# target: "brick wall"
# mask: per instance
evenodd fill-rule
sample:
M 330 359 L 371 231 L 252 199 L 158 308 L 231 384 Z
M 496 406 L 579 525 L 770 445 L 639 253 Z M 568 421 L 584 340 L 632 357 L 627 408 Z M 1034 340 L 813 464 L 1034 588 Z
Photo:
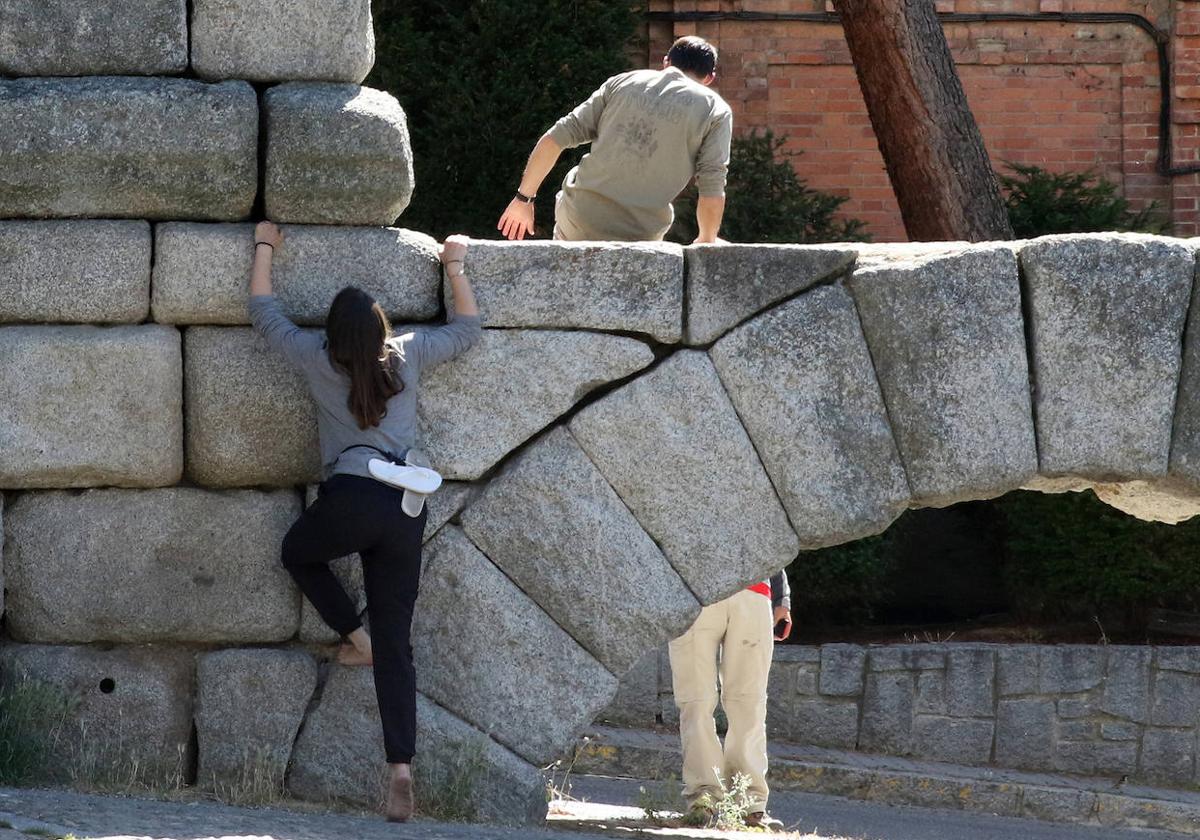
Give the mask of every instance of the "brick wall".
M 1173 156 L 1176 166 L 1200 161 L 1200 3 L 1196 0 L 936 0 L 939 13 L 1019 13 L 1045 16 L 1033 21 L 945 21 L 945 31 L 966 92 L 994 165 L 1002 169 L 1005 161 L 1038 165 L 1053 171 L 1095 169 L 1117 184 L 1137 208 L 1154 201 L 1170 216 L 1176 236 L 1200 234 L 1200 175 L 1165 177 L 1156 172 L 1160 132 L 1160 75 L 1155 40 L 1131 21 L 1088 23 L 1057 21 L 1051 15 L 1058 12 L 1138 15 L 1171 38 Z M 788 150 L 803 153 L 794 162 L 799 175 L 815 188 L 849 197 L 842 213 L 865 220 L 875 241 L 903 240 L 906 236 L 838 22 L 834 21 L 750 21 L 727 18 L 716 21 L 650 21 L 647 57 L 655 65 L 675 37 L 695 33 L 715 41 L 722 52 L 717 86 L 734 108 L 736 127 L 742 131 L 767 127 L 789 136 Z M 720 12 L 816 13 L 828 11 L 825 0 L 650 0 L 652 13 Z

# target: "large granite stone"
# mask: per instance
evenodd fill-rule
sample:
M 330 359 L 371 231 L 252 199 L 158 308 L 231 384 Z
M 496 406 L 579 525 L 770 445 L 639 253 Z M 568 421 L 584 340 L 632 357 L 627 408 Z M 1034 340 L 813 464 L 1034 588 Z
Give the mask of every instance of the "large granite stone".
M 58 780 L 131 785 L 170 785 L 185 777 L 192 758 L 193 655 L 190 651 L 149 647 L 111 649 L 13 644 L 0 645 L 0 682 L 27 679 L 47 686 L 54 695 L 72 705 L 67 716 L 43 721 L 51 755 L 48 763 Z
M 1011 247 L 990 245 L 965 248 L 955 253 L 859 268 L 849 281 L 916 503 L 938 507 L 965 500 L 994 497 L 1019 487 L 1037 473 L 1037 458 L 1017 261 Z
M 51 2 L 31 3 L 26 0 L 0 0 L 0 75 L 21 76 L 169 75 L 185 72 L 188 65 L 188 39 L 186 0 L 90 0 L 86 2 Z
M 471 493 L 470 486 L 457 482 L 444 482 L 441 488 L 425 500 L 429 511 L 422 541 L 428 542 L 446 522 L 461 511 Z M 335 559 L 329 566 L 355 605 L 359 616 L 368 622 L 367 605 L 361 561 L 357 555 Z M 339 641 L 339 635 L 325 623 L 307 598 L 302 598 L 300 626 L 298 637 L 300 641 L 326 644 Z M 311 505 L 317 496 L 317 487 L 309 486 L 306 496 L 306 505 Z
M 653 353 L 647 345 L 635 339 L 595 333 L 542 330 L 485 330 L 480 342 L 458 358 L 423 372 L 419 408 L 421 440 L 435 467 L 447 478 L 469 480 L 479 477 L 520 444 L 534 436 L 597 387 L 632 374 L 653 362 Z
M 308 325 L 322 325 L 334 296 L 345 286 L 356 286 L 374 297 L 392 320 L 428 320 L 439 313 L 438 291 L 440 276 L 437 242 L 425 234 L 389 228 L 284 225 L 284 244 L 273 257 L 272 276 L 274 290 L 286 314 L 295 322 Z M 247 302 L 247 279 L 254 249 L 253 225 L 170 223 L 156 226 L 152 317 L 161 324 L 250 324 Z
M 1187 497 L 1188 508 L 1196 508 L 1196 497 L 1200 495 L 1200 313 L 1200 283 L 1194 282 L 1184 340 L 1182 364 L 1175 410 L 1169 468 L 1174 485 L 1165 489 L 1168 495 Z M 1187 241 L 1189 245 L 1200 250 L 1200 238 Z M 1195 275 L 1200 278 L 1200 261 Z
M 662 723 L 662 698 L 660 691 L 662 648 L 647 652 L 630 668 L 621 675 L 617 692 L 612 701 L 597 715 L 596 722 L 636 729 L 650 729 Z
M 304 377 L 250 328 L 192 327 L 186 331 L 184 344 L 187 429 L 187 474 L 198 484 L 219 487 L 264 485 L 285 487 L 317 481 L 321 469 L 315 410 Z
M 272 788 L 282 789 L 292 748 L 317 682 L 317 662 L 303 651 L 268 649 L 229 649 L 201 655 L 197 662 L 196 724 L 199 750 L 197 784 L 218 789 L 224 786 L 236 788 L 251 782 L 266 783 Z
M 4 564 L 4 541 L 3 537 L 4 531 L 4 503 L 3 494 L 0 492 L 0 619 L 3 619 L 5 612 L 5 595 Z
M 680 351 L 644 375 L 585 408 L 569 424 L 576 439 L 703 604 L 719 601 L 751 582 L 764 579 L 793 560 L 798 549 L 797 538 L 707 354 L 696 351 Z
M 1195 265 L 1193 250 L 1173 240 L 1134 234 L 1097 234 L 1046 237 L 1023 245 L 1020 254 L 1027 291 L 1036 396 L 1036 412 L 1041 473 L 1048 475 L 1075 475 L 1100 481 L 1160 477 L 1167 471 L 1176 390 L 1180 375 L 1182 334 Z
M 483 555 L 458 527 L 448 526 L 429 543 L 413 625 L 413 646 L 419 688 L 433 700 L 484 731 L 532 763 L 544 767 L 563 754 L 575 736 L 614 696 L 618 681 Z M 464 607 L 470 611 L 472 631 L 463 633 Z
M 843 273 L 855 262 L 856 250 L 849 246 L 815 245 L 727 244 L 717 245 L 695 245 L 685 249 L 688 288 L 687 341 L 692 344 L 707 344 L 756 313 L 790 296 Z
M 681 336 L 683 299 L 683 260 L 681 247 L 666 243 L 615 243 L 544 241 L 474 241 L 468 250 L 464 265 L 488 327 L 557 327 L 645 333 L 662 342 L 678 342 Z
M 0 322 L 141 323 L 147 316 L 150 292 L 151 240 L 149 224 L 143 221 L 0 221 Z
M 274 0 L 193 0 L 191 20 L 191 64 L 195 74 L 208 79 L 244 79 L 260 82 L 299 80 L 359 83 L 366 77 L 374 62 L 374 34 L 369 0 L 290 0 L 284 4 Z
M 22 494 L 7 510 L 8 631 L 19 640 L 45 642 L 110 642 L 191 641 L 210 642 L 281 641 L 294 635 L 298 618 L 298 595 L 277 557 L 283 536 L 299 512 L 298 500 L 291 491 L 214 493 L 191 488 L 172 488 L 157 490 L 93 490 L 81 494 L 60 492 Z
M 684 633 L 699 613 L 700 605 L 676 572 L 566 429 L 558 426 L 534 444 L 492 481 L 462 516 L 462 527 L 475 545 L 612 673 L 622 675 L 649 649 Z
M 211 85 L 187 79 L 112 77 L 0 80 L 0 148 L 5 149 L 5 180 L 0 186 L 0 217 L 97 217 L 163 219 L 231 220 L 248 217 L 257 192 L 258 112 L 255 91 L 244 81 Z
M 729 333 L 710 350 L 713 363 L 795 527 L 802 548 L 813 549 L 852 541 L 884 530 L 908 506 L 909 490 L 853 301 L 842 286 L 814 290 L 776 308 Z
M 409 204 L 414 184 L 412 157 L 406 115 L 394 97 L 384 92 L 355 85 L 288 83 L 271 88 L 264 96 L 266 139 L 264 198 L 267 218 L 280 222 L 344 225 L 391 225 Z
M 457 788 L 463 802 L 475 808 L 474 818 L 489 822 L 531 824 L 543 821 L 546 813 L 545 788 L 540 771 L 437 704 L 417 694 L 417 748 L 413 767 L 416 786 L 416 805 L 419 815 L 436 811 L 438 795 Z M 379 714 L 370 669 L 333 667 L 316 708 L 308 715 L 295 746 L 288 782 L 289 791 L 302 798 L 320 801 L 337 798 L 373 808 L 379 800 L 386 766 Z
M 0 487 L 17 488 L 115 486 L 163 486 L 178 482 L 182 471 L 182 368 L 179 333 L 170 327 L 148 325 L 101 328 L 86 326 L 13 326 L 0 328 Z

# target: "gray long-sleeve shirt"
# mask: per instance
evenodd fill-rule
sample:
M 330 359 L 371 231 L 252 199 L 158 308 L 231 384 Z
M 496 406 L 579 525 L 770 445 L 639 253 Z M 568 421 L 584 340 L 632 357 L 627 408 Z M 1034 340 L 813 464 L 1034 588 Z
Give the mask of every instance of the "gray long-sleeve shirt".
M 775 608 L 782 606 L 786 608 L 790 611 L 791 607 L 791 598 L 790 585 L 785 571 L 781 570 L 769 579 L 769 583 L 771 590 L 772 607 Z
M 348 405 L 350 377 L 330 362 L 324 336 L 318 332 L 302 330 L 284 314 L 276 298 L 269 295 L 251 297 L 249 303 L 251 321 L 272 347 L 282 353 L 305 377 L 317 407 L 318 427 L 324 479 L 336 473 L 369 477 L 367 462 L 380 454 L 369 449 L 352 449 L 342 454 L 347 447 L 358 445 L 372 446 L 387 452 L 401 454 L 417 443 L 417 403 L 419 376 L 423 369 L 459 355 L 478 341 L 482 333 L 480 317 L 451 314 L 445 325 L 400 333 L 389 340 L 397 370 L 404 388 L 387 402 L 387 413 L 376 428 L 360 429 Z

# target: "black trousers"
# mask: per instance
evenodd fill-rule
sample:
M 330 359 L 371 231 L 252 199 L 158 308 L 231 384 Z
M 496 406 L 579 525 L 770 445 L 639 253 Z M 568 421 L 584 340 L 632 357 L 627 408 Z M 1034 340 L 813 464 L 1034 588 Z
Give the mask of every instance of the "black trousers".
M 420 575 L 422 537 L 427 516 L 427 507 L 417 518 L 407 516 L 401 509 L 402 492 L 366 477 L 338 474 L 321 484 L 318 498 L 293 525 L 283 541 L 281 561 L 306 596 L 333 631 L 345 636 L 362 625 L 355 606 L 327 564 L 340 557 L 358 552 L 362 561 L 374 660 L 374 677 L 388 763 L 410 763 L 415 751 L 416 723 L 416 688 L 410 634 Z

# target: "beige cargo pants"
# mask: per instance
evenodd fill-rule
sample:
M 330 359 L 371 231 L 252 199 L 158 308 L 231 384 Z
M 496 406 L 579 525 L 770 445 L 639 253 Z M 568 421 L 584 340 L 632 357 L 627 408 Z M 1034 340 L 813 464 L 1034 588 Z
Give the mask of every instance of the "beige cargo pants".
M 723 796 L 719 778 L 728 786 L 738 772 L 749 776 L 750 812 L 765 811 L 769 792 L 765 777 L 767 769 L 766 740 L 766 691 L 773 650 L 773 629 L 771 599 L 757 592 L 744 590 L 724 600 L 704 608 L 692 627 L 669 645 L 675 702 L 679 710 L 683 760 L 683 795 L 690 806 L 707 793 L 716 801 Z M 718 675 L 720 682 L 720 699 L 729 724 L 723 749 L 718 739 L 713 715 L 718 701 Z

